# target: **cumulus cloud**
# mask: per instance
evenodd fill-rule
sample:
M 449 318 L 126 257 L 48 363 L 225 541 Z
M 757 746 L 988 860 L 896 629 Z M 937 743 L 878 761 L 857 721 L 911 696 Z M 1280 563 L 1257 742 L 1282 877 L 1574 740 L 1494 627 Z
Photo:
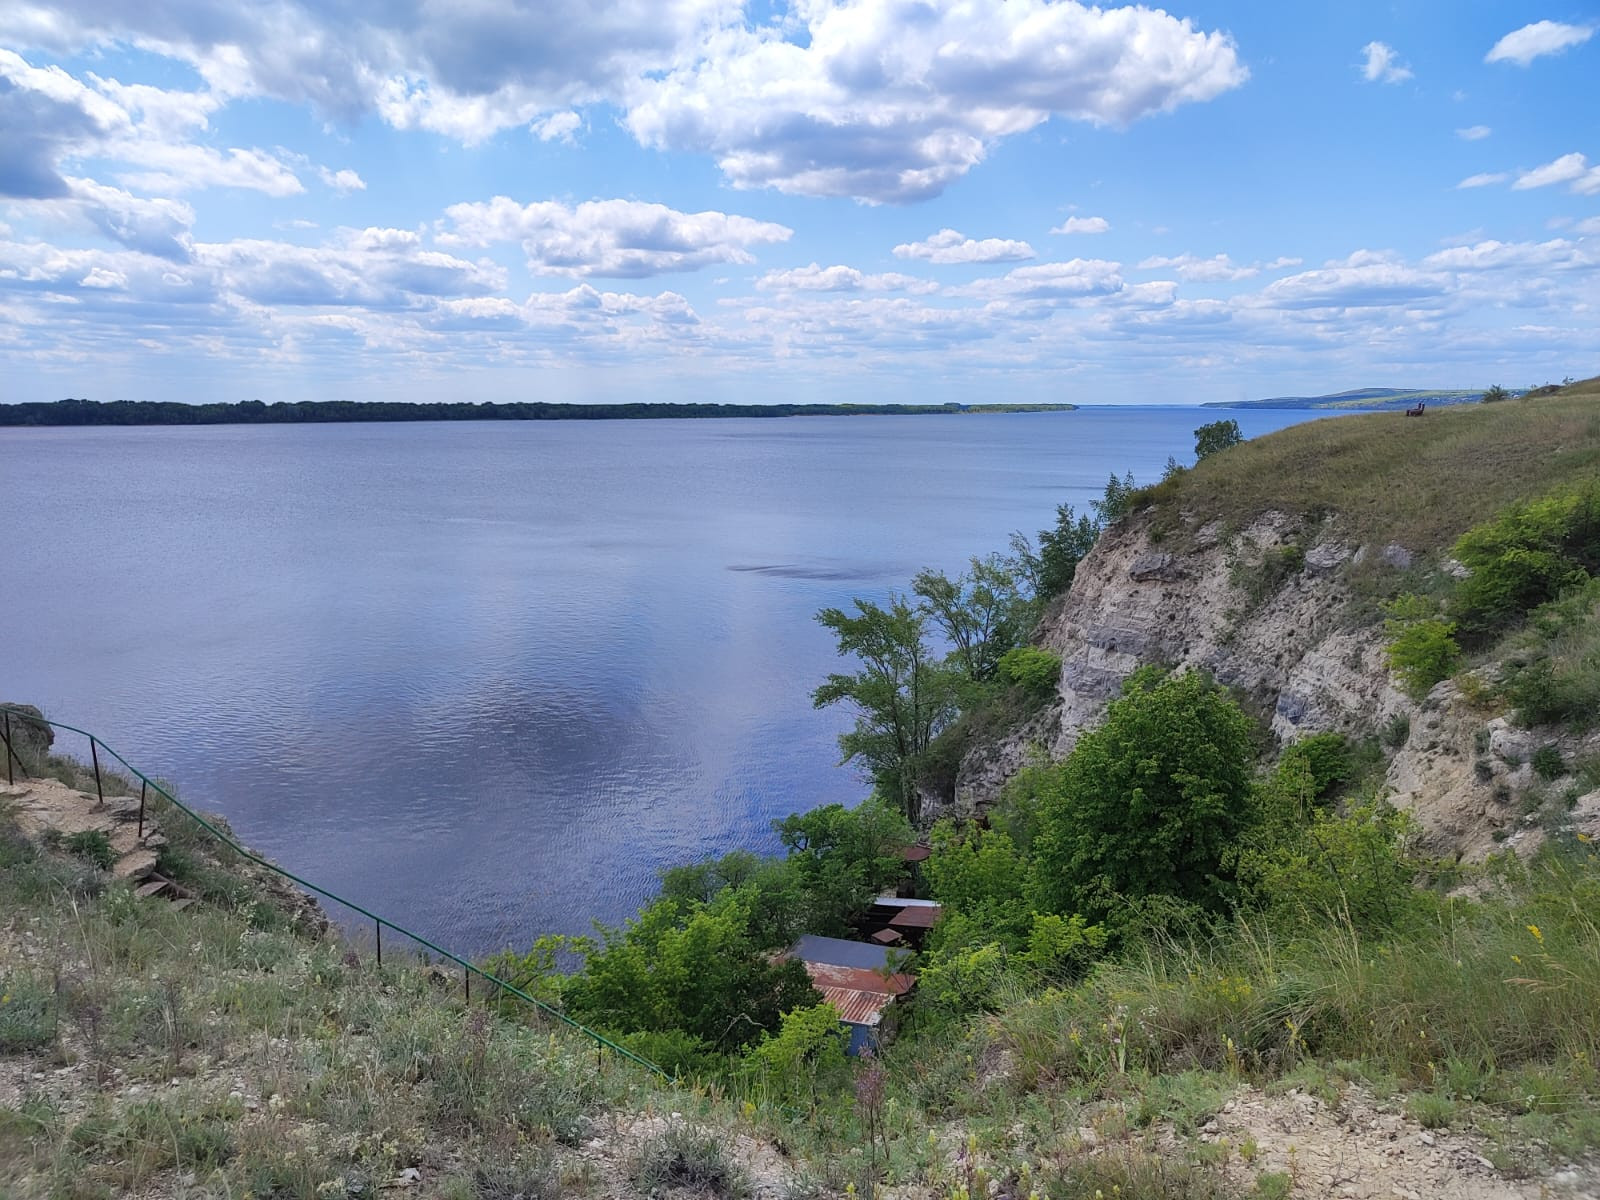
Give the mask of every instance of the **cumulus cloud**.
M 1464 178 L 1455 186 L 1459 189 L 1472 189 L 1502 183 L 1510 178 L 1509 173 L 1499 172 L 1497 173 L 1480 173 Z
M 318 167 L 318 176 L 324 184 L 342 194 L 366 189 L 366 183 L 356 171 L 349 169 L 331 170 L 325 167 Z
M 1565 183 L 1570 184 L 1569 191 L 1578 194 L 1588 195 L 1600 193 L 1600 166 L 1592 167 L 1588 166 L 1585 154 L 1573 152 L 1560 157 L 1539 167 L 1520 173 L 1512 186 L 1513 190 L 1525 190 Z
M 1069 218 L 1060 225 L 1051 229 L 1050 233 L 1060 235 L 1083 234 L 1100 234 L 1110 231 L 1111 225 L 1104 217 L 1074 217 Z
M 1114 261 L 1076 258 L 1069 261 L 1044 263 L 1017 268 L 1000 277 L 980 280 L 959 289 L 960 294 L 993 300 L 1074 300 L 1089 297 L 1110 295 L 1122 291 L 1124 287 L 1120 264 Z
M 1456 129 L 1456 135 L 1463 140 L 1470 141 L 1478 141 L 1489 137 L 1492 133 L 1492 128 L 1482 124 Z
M 1595 33 L 1595 26 L 1583 26 L 1543 20 L 1522 27 L 1500 38 L 1485 56 L 1485 63 L 1510 62 L 1526 68 L 1537 57 L 1559 53 L 1588 41 Z
M 894 247 L 893 252 L 897 257 L 921 259 L 940 265 L 994 263 L 1024 260 L 1034 257 L 1034 249 L 1026 241 L 992 238 L 978 240 L 966 237 L 958 231 L 947 228 L 919 242 L 901 244 Z
M 1566 239 L 1554 239 L 1540 243 L 1527 242 L 1509 243 L 1488 239 L 1474 244 L 1452 247 L 1433 254 L 1422 260 L 1425 267 L 1467 271 L 1480 271 L 1513 268 L 1538 268 L 1543 270 L 1590 269 L 1600 264 L 1600 250 L 1592 250 Z
M 1178 256 L 1146 258 L 1137 265 L 1140 270 L 1173 270 L 1182 280 L 1200 282 L 1227 282 L 1251 278 L 1261 273 L 1261 266 L 1235 264 L 1227 254 L 1219 254 L 1209 258 L 1202 258 L 1187 253 Z M 1277 265 L 1290 265 L 1284 260 L 1278 260 Z
M 574 133 L 583 125 L 578 113 L 568 110 L 553 114 L 534 123 L 531 127 L 533 133 L 542 141 L 558 140 L 569 145 L 574 142 Z
M 761 290 L 818 292 L 905 291 L 924 294 L 938 291 L 938 285 L 932 281 L 898 273 L 866 274 L 850 266 L 836 265 L 824 268 L 814 262 L 804 267 L 767 272 L 756 281 L 756 287 Z
M 1292 310 L 1334 308 L 1392 307 L 1396 305 L 1419 306 L 1438 303 L 1448 282 L 1437 274 L 1420 270 L 1393 256 L 1360 251 L 1341 263 L 1284 277 L 1267 285 L 1252 300 L 1253 305 Z
M 1413 77 L 1413 73 L 1408 65 L 1401 62 L 1395 49 L 1381 41 L 1372 41 L 1362 48 L 1366 59 L 1361 69 L 1366 81 L 1397 84 Z
M 504 242 L 520 242 L 532 271 L 554 275 L 641 278 L 664 273 L 691 271 L 716 263 L 746 263 L 754 261 L 748 247 L 787 241 L 794 231 L 782 225 L 715 211 L 685 213 L 657 204 L 618 199 L 585 202 L 572 207 L 551 200 L 523 205 L 499 195 L 490 201 L 459 204 L 447 208 L 439 239 L 441 245 L 482 246 Z
M 1054 116 L 1120 128 L 1149 115 L 1210 99 L 1242 84 L 1248 75 L 1230 38 L 1148 8 L 1090 8 L 1071 0 L 978 0 L 960 5 L 912 0 L 815 0 L 795 7 L 792 20 L 756 28 L 729 27 L 707 40 L 694 62 L 639 83 L 630 94 L 626 125 L 645 146 L 712 153 L 733 186 L 904 204 L 936 195 L 979 162 L 999 140 L 1035 127 Z

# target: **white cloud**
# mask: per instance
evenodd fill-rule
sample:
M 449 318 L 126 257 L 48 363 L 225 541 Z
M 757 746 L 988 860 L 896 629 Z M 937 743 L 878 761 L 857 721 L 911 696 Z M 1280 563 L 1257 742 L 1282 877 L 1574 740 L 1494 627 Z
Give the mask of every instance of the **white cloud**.
M 1539 167 L 1520 173 L 1512 186 L 1514 190 L 1525 190 L 1565 183 L 1570 184 L 1569 191 L 1586 195 L 1600 193 L 1600 166 L 1588 167 L 1585 154 L 1574 152 L 1560 157 Z
M 1414 307 L 1438 303 L 1447 289 L 1449 280 L 1436 273 L 1422 271 L 1393 256 L 1360 250 L 1343 262 L 1281 278 L 1265 286 L 1250 302 L 1255 305 L 1288 310 L 1334 308 L 1341 309 L 1403 306 Z
M 534 123 L 531 127 L 533 133 L 542 141 L 558 140 L 571 145 L 574 141 L 573 134 L 582 126 L 582 120 L 576 112 L 568 110 L 555 113 Z
M 366 183 L 356 171 L 349 169 L 331 170 L 326 167 L 318 167 L 318 176 L 324 184 L 342 194 L 366 189 Z
M 1002 277 L 979 280 L 960 289 L 959 294 L 994 300 L 1014 299 L 1027 300 L 1074 300 L 1087 297 L 1108 295 L 1122 291 L 1124 287 L 1120 264 L 1112 261 L 1075 258 L 1071 261 L 1042 263 L 1013 269 Z
M 1586 218 L 1573 226 L 1573 231 L 1581 235 L 1600 235 L 1600 216 Z
M 1543 20 L 1522 27 L 1502 37 L 1485 56 L 1485 63 L 1510 62 L 1526 68 L 1537 57 L 1558 53 L 1588 41 L 1595 33 L 1595 26 L 1583 26 Z
M 787 241 L 793 234 L 787 226 L 714 211 L 683 213 L 662 205 L 619 199 L 585 202 L 572 207 L 552 200 L 521 205 L 502 195 L 489 201 L 459 204 L 447 208 L 438 241 L 444 245 L 484 246 L 500 242 L 520 242 L 532 271 L 554 275 L 640 278 L 663 273 L 696 270 L 715 263 L 746 263 L 754 261 L 748 247 Z
M 757 28 L 729 27 L 705 42 L 696 60 L 632 88 L 625 123 L 644 146 L 712 153 L 732 185 L 900 204 L 932 197 L 983 159 L 996 142 L 1058 117 L 1116 127 L 1239 87 L 1248 76 L 1229 37 L 1196 30 L 1190 22 L 1147 8 L 1094 9 L 1072 0 L 972 0 L 963 4 L 934 4 L 919 0 L 810 0 L 794 7 L 794 20 Z
M 922 259 L 940 265 L 994 263 L 1024 260 L 1034 257 L 1034 249 L 1026 241 L 992 238 L 977 240 L 967 237 L 955 230 L 947 228 L 919 242 L 901 244 L 894 247 L 893 252 L 897 257 Z
M 1600 253 L 1583 249 L 1576 243 L 1566 239 L 1554 239 L 1541 243 L 1507 243 L 1489 239 L 1469 245 L 1452 247 L 1430 255 L 1422 261 L 1425 267 L 1469 271 L 1515 268 L 1564 269 L 1586 269 L 1600 264 Z
M 1457 189 L 1472 189 L 1506 182 L 1510 177 L 1509 173 L 1500 172 L 1498 173 L 1479 173 L 1465 178 L 1456 185 Z
M 837 265 L 824 268 L 813 262 L 805 267 L 771 271 L 756 280 L 756 287 L 761 290 L 823 292 L 884 291 L 906 291 L 916 294 L 927 294 L 939 290 L 935 282 L 899 273 L 867 274 L 849 266 Z
M 1100 234 L 1110 231 L 1111 225 L 1104 217 L 1075 217 L 1070 217 L 1062 224 L 1050 230 L 1052 234 L 1068 235 L 1073 234 Z
M 1381 82 L 1387 84 L 1395 84 L 1414 77 L 1411 68 L 1399 60 L 1397 52 L 1390 46 L 1380 41 L 1372 41 L 1362 48 L 1366 57 L 1362 69 L 1363 77 L 1370 82 Z
M 1235 264 L 1227 254 L 1219 254 L 1211 258 L 1203 258 L 1187 253 L 1179 256 L 1165 257 L 1158 256 L 1148 258 L 1138 263 L 1138 270 L 1173 270 L 1182 280 L 1198 282 L 1213 282 L 1236 281 L 1254 277 L 1263 270 L 1260 266 Z M 1278 265 L 1290 265 L 1284 260 L 1278 260 Z
M 1482 140 L 1492 135 L 1492 129 L 1488 126 L 1480 124 L 1456 129 L 1456 135 L 1463 140 L 1470 141 Z

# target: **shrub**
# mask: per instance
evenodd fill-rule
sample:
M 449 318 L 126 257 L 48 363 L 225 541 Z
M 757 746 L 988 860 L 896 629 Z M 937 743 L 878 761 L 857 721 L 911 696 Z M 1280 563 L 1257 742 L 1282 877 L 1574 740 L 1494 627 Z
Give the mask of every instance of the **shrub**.
M 1432 687 L 1455 671 L 1461 662 L 1460 648 L 1456 638 L 1456 623 L 1435 614 L 1436 610 L 1427 599 L 1408 592 L 1386 605 L 1385 633 L 1387 637 L 1386 662 L 1399 679 L 1404 690 L 1415 700 L 1420 701 Z
M 1566 773 L 1566 765 L 1558 747 L 1552 744 L 1547 744 L 1538 748 L 1532 755 L 1531 764 L 1536 774 L 1547 780 L 1553 780 L 1559 778 Z
M 33 976 L 17 974 L 0 977 L 0 1053 L 8 1054 L 43 1048 L 53 1043 L 57 1034 L 54 992 Z
M 1304 762 L 1310 774 L 1316 799 L 1327 799 L 1349 782 L 1354 772 L 1354 763 L 1349 739 L 1337 732 L 1325 732 L 1308 736 L 1290 745 L 1284 752 L 1284 759 Z
M 632 1180 L 642 1193 L 653 1195 L 671 1188 L 686 1188 L 724 1200 L 740 1200 L 750 1194 L 751 1186 L 747 1176 L 730 1158 L 724 1138 L 712 1130 L 679 1123 L 672 1123 L 644 1141 L 635 1157 L 631 1173 Z
M 1398 749 L 1404 746 L 1409 739 L 1410 733 L 1410 717 L 1404 713 L 1397 713 L 1384 724 L 1380 734 L 1380 739 L 1383 745 L 1391 749 Z
M 1453 553 L 1471 572 L 1459 585 L 1454 609 L 1464 633 L 1473 638 L 1485 638 L 1586 580 L 1600 565 L 1600 481 L 1590 480 L 1582 486 L 1507 508 L 1492 520 L 1474 528 L 1457 541 Z
M 1517 708 L 1518 721 L 1526 725 L 1567 722 L 1580 729 L 1591 727 L 1600 715 L 1600 582 L 1593 581 L 1532 612 L 1526 629 L 1515 637 L 1501 679 L 1503 695 Z
M 63 844 L 69 852 L 92 863 L 101 870 L 108 870 L 117 862 L 118 855 L 112 846 L 106 833 L 100 830 L 84 830 L 67 836 Z
M 1040 829 L 1035 845 L 1034 892 L 1040 911 L 1101 916 L 1119 907 L 1116 896 L 1169 895 L 1214 908 L 1224 903 L 1223 860 L 1252 815 L 1250 765 L 1254 757 L 1253 726 L 1226 692 L 1205 675 L 1189 672 L 1172 676 L 1147 667 L 1133 674 L 1097 729 L 1084 733 L 1062 766 L 1041 777 L 1049 781 L 1040 803 Z
M 1244 438 L 1236 420 L 1227 419 L 1203 425 L 1194 431 L 1196 440 L 1195 449 L 1197 460 L 1202 460 L 1213 454 L 1226 450 L 1243 442 Z
M 1045 649 L 1029 646 L 1017 646 L 1006 652 L 999 661 L 998 668 L 1002 678 L 1026 692 L 1031 698 L 1042 699 L 1054 695 L 1060 678 L 1061 658 Z

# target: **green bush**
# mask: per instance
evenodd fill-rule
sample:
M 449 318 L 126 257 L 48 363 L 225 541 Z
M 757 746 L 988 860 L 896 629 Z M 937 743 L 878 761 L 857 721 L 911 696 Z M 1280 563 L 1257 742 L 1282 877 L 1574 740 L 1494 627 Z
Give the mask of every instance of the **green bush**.
M 1453 553 L 1471 572 L 1458 586 L 1454 611 L 1463 632 L 1469 639 L 1483 640 L 1587 579 L 1600 565 L 1600 481 L 1591 480 L 1579 487 L 1509 507 L 1492 520 L 1470 530 L 1457 541 Z
M 668 1189 L 689 1189 L 699 1195 L 708 1195 L 719 1200 L 742 1200 L 751 1193 L 750 1180 L 729 1154 L 726 1138 L 712 1130 L 674 1122 L 644 1141 L 634 1159 L 631 1174 L 633 1183 L 643 1194 L 656 1195 Z
M 1211 455 L 1238 445 L 1244 441 L 1242 433 L 1236 420 L 1227 419 L 1203 425 L 1194 431 L 1196 440 L 1195 449 L 1197 460 L 1203 460 Z
M 1531 764 L 1537 775 L 1547 780 L 1553 780 L 1559 778 L 1566 773 L 1566 764 L 1558 747 L 1552 744 L 1547 744 L 1538 748 L 1531 757 Z
M 1227 890 L 1223 860 L 1252 817 L 1250 765 L 1254 757 L 1254 728 L 1229 695 L 1205 675 L 1192 672 L 1169 675 L 1147 667 L 1130 676 L 1099 727 L 1084 733 L 1061 766 L 1042 773 L 1032 892 L 1038 911 L 1101 917 L 1124 908 L 1118 898 L 1164 894 L 1209 907 L 1223 907 Z
M 1303 738 L 1285 748 L 1283 759 L 1303 762 L 1308 769 L 1317 799 L 1326 799 L 1337 793 L 1353 776 L 1355 767 L 1350 741 L 1345 735 L 1335 732 L 1324 732 Z
M 40 980 L 30 975 L 13 974 L 0 977 L 0 1053 L 11 1054 L 43 1048 L 53 1043 L 56 1036 L 56 1008 L 53 990 Z
M 999 661 L 998 668 L 1003 679 L 1026 692 L 1031 698 L 1042 699 L 1055 695 L 1061 672 L 1061 658 L 1050 651 L 1031 646 L 1017 646 L 1006 652 Z
M 1516 708 L 1519 721 L 1526 725 L 1566 722 L 1580 729 L 1591 728 L 1600 716 L 1600 581 L 1592 581 L 1537 609 L 1530 616 L 1526 629 L 1514 637 L 1504 664 L 1501 681 L 1503 694 Z
M 1453 673 L 1461 664 L 1461 652 L 1456 637 L 1456 623 L 1437 615 L 1437 610 L 1430 601 L 1413 593 L 1406 593 L 1385 606 L 1386 661 L 1408 695 L 1419 702 L 1433 686 Z

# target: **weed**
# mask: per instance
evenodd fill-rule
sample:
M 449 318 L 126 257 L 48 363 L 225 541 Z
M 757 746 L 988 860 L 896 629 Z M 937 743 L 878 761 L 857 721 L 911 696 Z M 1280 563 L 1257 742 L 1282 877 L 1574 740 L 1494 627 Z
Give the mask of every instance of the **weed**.
M 1559 778 L 1566 773 L 1566 764 L 1558 747 L 1553 744 L 1547 744 L 1538 748 L 1532 756 L 1531 763 L 1535 772 L 1543 779 L 1552 780 Z
M 636 1155 L 631 1172 L 633 1182 L 641 1191 L 651 1194 L 670 1188 L 690 1188 L 724 1200 L 739 1200 L 751 1194 L 751 1186 L 747 1176 L 730 1158 L 723 1137 L 711 1129 L 674 1122 L 644 1140 Z
M 54 1044 L 57 1034 L 56 1002 L 53 988 L 36 975 L 19 973 L 0 976 L 0 1053 L 11 1054 L 40 1049 Z
M 100 830 L 85 830 L 68 835 L 64 840 L 64 846 L 71 853 L 91 863 L 101 870 L 110 870 L 119 856 L 112 846 L 106 833 Z

